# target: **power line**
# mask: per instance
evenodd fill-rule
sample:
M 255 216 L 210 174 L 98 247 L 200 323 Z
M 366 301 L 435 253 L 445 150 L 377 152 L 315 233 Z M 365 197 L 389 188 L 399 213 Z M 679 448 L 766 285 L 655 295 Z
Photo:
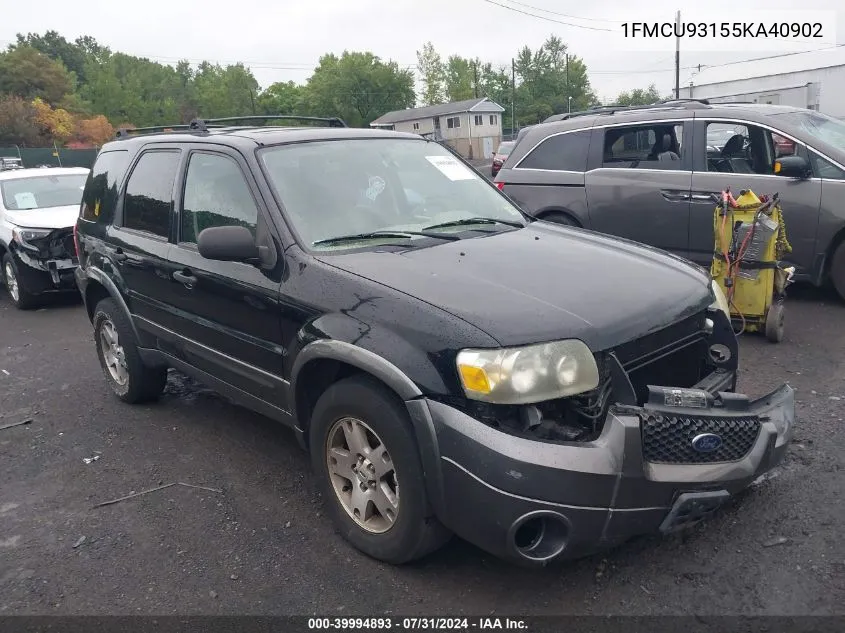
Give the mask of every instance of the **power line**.
M 536 11 L 573 19 L 588 21 L 600 22 L 618 24 L 622 24 L 622 21 L 605 19 L 584 17 L 566 14 L 534 6 L 513 0 L 504 0 L 512 4 L 522 6 Z
M 567 22 L 532 13 L 496 2 L 493 0 L 481 0 L 483 1 L 521 14 L 559 24 L 572 27 L 597 31 L 616 32 L 614 29 L 603 28 L 599 27 L 594 27 Z

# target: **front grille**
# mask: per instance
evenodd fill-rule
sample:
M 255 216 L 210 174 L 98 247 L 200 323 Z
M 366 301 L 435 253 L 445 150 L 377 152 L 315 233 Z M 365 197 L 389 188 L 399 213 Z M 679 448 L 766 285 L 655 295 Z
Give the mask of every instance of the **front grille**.
M 628 371 L 648 363 L 661 356 L 667 351 L 678 347 L 687 342 L 693 341 L 704 337 L 706 313 L 702 312 L 662 329 L 616 347 L 614 351 L 618 359 Z
M 761 426 L 759 418 L 754 416 L 734 418 L 721 417 L 649 416 L 641 424 L 643 455 L 646 462 L 674 464 L 698 464 L 736 461 L 742 459 L 752 448 L 759 434 Z M 711 433 L 719 436 L 723 442 L 719 448 L 709 453 L 697 452 L 692 445 L 693 438 L 702 433 Z

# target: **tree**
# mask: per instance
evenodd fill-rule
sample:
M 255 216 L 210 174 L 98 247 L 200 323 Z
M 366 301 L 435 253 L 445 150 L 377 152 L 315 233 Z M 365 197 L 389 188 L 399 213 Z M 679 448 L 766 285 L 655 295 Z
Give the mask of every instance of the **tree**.
M 417 51 L 417 68 L 422 78 L 423 87 L 422 100 L 422 106 L 439 104 L 444 102 L 445 94 L 444 84 L 445 80 L 445 70 L 441 57 L 434 48 L 433 44 L 429 41 L 424 45 L 422 49 Z
M 35 110 L 35 120 L 41 129 L 41 135 L 47 145 L 51 142 L 63 143 L 72 136 L 75 130 L 75 124 L 72 115 L 65 110 L 60 108 L 53 108 L 41 99 L 37 97 L 32 103 Z
M 18 96 L 0 96 L 0 145 L 16 145 L 33 146 L 39 143 L 40 128 L 36 120 L 36 110 L 32 103 Z
M 396 62 L 385 62 L 370 52 L 356 52 L 344 51 L 340 58 L 333 54 L 324 55 L 306 85 L 304 103 L 313 114 L 323 116 L 341 116 L 351 127 L 364 127 L 380 116 L 390 111 L 403 109 L 415 106 L 414 76 L 412 71 L 400 69 Z
M 115 137 L 115 129 L 104 115 L 99 115 L 88 119 L 81 119 L 76 122 L 76 130 L 74 136 L 75 142 L 85 146 L 93 146 L 98 147 Z
M 75 84 L 73 77 L 61 62 L 51 59 L 31 46 L 18 46 L 13 49 L 0 55 L 0 93 L 14 94 L 28 100 L 40 98 L 51 104 L 60 102 L 65 96 L 74 90 Z
M 614 105 L 630 106 L 641 105 L 648 105 L 653 104 L 661 100 L 661 96 L 655 85 L 653 83 L 646 89 L 637 88 L 629 92 L 621 92 L 614 102 Z
M 223 67 L 219 65 L 202 62 L 199 66 L 194 78 L 197 102 L 200 116 L 207 118 L 221 117 L 244 116 L 257 113 L 256 97 L 259 86 L 251 71 L 240 64 Z
M 451 55 L 447 60 L 445 71 L 445 82 L 447 98 L 450 102 L 465 100 L 480 97 L 481 62 L 477 59 L 470 59 L 455 55 Z
M 86 51 L 78 45 L 68 41 L 56 31 L 50 30 L 41 35 L 29 32 L 26 36 L 17 33 L 17 45 L 10 45 L 10 49 L 21 47 L 30 47 L 37 50 L 51 59 L 61 62 L 67 70 L 74 73 L 78 81 L 85 81 L 84 69 L 86 58 Z
M 302 106 L 302 102 L 304 95 L 305 87 L 292 81 L 286 82 L 278 82 L 271 85 L 258 96 L 258 108 L 260 113 L 265 114 L 286 114 L 297 115 L 306 113 Z

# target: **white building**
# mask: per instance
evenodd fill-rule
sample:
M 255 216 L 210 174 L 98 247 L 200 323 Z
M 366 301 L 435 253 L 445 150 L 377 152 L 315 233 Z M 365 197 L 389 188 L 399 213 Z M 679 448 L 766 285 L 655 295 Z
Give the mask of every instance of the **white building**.
M 694 76 L 690 85 L 679 90 L 681 98 L 706 99 L 713 103 L 732 101 L 740 101 L 783 105 L 813 109 L 837 118 L 845 118 L 845 46 L 822 50 L 784 55 L 756 61 L 751 61 L 705 68 Z
M 389 112 L 370 123 L 370 127 L 378 127 L 419 134 L 444 141 L 466 158 L 491 158 L 502 140 L 502 125 L 501 114 L 506 109 L 484 97 L 469 100 Z

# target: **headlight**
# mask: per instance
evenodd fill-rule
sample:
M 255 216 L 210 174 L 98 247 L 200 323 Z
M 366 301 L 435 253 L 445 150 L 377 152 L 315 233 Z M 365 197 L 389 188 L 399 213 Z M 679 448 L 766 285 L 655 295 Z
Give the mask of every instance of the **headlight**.
M 599 376 L 595 358 L 586 344 L 579 340 L 564 340 L 516 348 L 498 349 L 462 349 L 457 356 L 457 368 L 466 397 L 476 400 L 508 405 L 532 403 L 579 394 L 595 389 L 599 383 Z
M 713 304 L 711 304 L 711 308 L 717 308 L 723 311 L 730 322 L 731 316 L 730 309 L 728 300 L 720 285 L 715 280 L 711 280 L 711 287 L 716 298 Z
M 16 240 L 21 243 L 27 244 L 33 240 L 44 237 L 50 234 L 52 230 L 30 229 L 17 228 L 13 230 L 13 234 Z

